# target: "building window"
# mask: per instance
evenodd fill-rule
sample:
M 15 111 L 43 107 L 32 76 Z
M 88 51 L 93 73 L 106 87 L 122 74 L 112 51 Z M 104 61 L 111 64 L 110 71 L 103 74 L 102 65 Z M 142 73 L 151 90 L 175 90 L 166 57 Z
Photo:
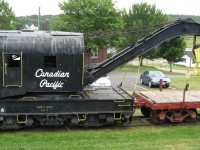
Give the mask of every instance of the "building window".
M 193 58 L 192 60 L 192 64 L 195 64 L 195 60 Z
M 91 50 L 91 58 L 98 58 L 98 50 Z
M 186 58 L 183 58 L 182 61 L 184 63 L 186 63 Z
M 44 67 L 47 68 L 56 68 L 56 56 L 44 56 Z

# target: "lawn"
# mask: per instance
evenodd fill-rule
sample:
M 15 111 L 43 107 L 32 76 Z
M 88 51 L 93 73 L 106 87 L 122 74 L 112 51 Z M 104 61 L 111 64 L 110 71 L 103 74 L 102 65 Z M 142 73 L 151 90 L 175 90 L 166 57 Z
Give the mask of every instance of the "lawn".
M 195 69 L 192 67 L 187 67 L 180 65 L 173 65 L 173 69 L 176 70 L 188 70 L 193 71 Z
M 122 72 L 138 72 L 138 66 L 130 65 L 124 65 L 126 66 L 119 67 L 116 69 L 115 70 L 115 71 Z M 152 66 L 141 66 L 139 71 L 142 72 L 148 70 L 158 70 L 156 67 Z
M 187 79 L 184 77 L 178 77 L 170 78 L 171 80 L 171 87 L 173 87 L 177 89 L 177 90 L 181 90 L 184 89 L 184 88 L 186 84 L 186 82 L 190 83 L 189 84 L 189 90 L 200 90 L 200 76 L 191 76 L 188 80 L 188 82 Z
M 179 125 L 171 125 L 170 127 L 164 126 L 156 126 L 134 127 L 112 127 L 92 129 L 74 129 L 66 130 L 62 128 L 60 129 L 37 129 L 28 131 L 6 132 L 0 132 L 0 146 L 2 150 L 39 150 L 59 150 L 61 149 L 66 150 L 70 150 L 74 149 L 79 150 L 91 150 L 95 149 L 100 150 L 104 150 L 140 149 L 144 150 L 146 149 L 150 150 L 171 149 L 169 150 L 185 149 L 189 150 L 195 149 L 199 149 L 200 138 L 200 125 L 196 124 L 196 125 L 183 126 Z
M 184 38 L 186 43 L 186 47 L 191 47 L 192 49 L 193 45 L 193 36 L 185 36 Z M 199 44 L 200 38 L 198 35 L 197 38 L 197 44 Z
M 138 66 L 130 65 L 126 65 L 119 67 L 115 69 L 115 71 L 122 72 L 138 72 Z M 152 65 L 154 66 L 150 65 L 148 66 L 141 66 L 139 72 L 140 70 L 140 74 L 141 73 L 147 70 L 158 70 L 160 69 L 156 68 L 160 66 Z M 191 68 L 189 68 L 175 65 L 174 68 L 174 69 L 179 70 L 194 70 Z M 181 74 L 179 73 L 173 72 L 162 70 L 161 70 L 163 73 L 168 74 Z

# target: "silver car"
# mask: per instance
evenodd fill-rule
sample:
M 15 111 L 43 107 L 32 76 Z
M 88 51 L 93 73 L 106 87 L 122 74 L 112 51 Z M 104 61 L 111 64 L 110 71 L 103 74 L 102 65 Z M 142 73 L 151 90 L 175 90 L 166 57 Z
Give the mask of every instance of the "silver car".
M 163 84 L 163 86 L 167 88 L 170 86 L 170 79 L 165 76 L 161 71 L 145 71 L 142 75 L 141 73 L 140 79 L 140 83 L 143 84 L 147 84 L 149 87 L 158 86 L 160 85 L 160 81 L 162 78 Z

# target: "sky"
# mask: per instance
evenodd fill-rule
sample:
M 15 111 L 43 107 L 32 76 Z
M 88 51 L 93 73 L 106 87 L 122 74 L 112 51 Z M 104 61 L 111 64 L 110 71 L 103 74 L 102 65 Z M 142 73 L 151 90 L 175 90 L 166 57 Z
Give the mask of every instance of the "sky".
M 147 2 L 149 4 L 156 4 L 157 8 L 162 10 L 163 13 L 168 14 L 173 14 L 192 15 L 199 15 L 200 17 L 200 12 L 199 8 L 200 4 L 200 0 L 115 0 L 116 2 L 116 7 L 119 9 L 125 8 L 127 10 L 135 3 Z M 38 10 L 39 6 L 41 10 L 41 15 L 54 15 L 62 13 L 58 5 L 59 1 L 61 3 L 67 0 L 4 0 L 9 3 L 15 13 L 16 16 L 25 16 L 29 15 L 38 14 Z

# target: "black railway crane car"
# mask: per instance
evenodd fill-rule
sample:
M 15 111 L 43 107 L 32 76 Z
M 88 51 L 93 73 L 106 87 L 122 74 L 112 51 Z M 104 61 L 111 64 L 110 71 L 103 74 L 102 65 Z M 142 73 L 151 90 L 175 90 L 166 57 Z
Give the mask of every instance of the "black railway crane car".
M 5 129 L 9 129 L 18 128 L 26 126 L 30 126 L 36 123 L 44 125 L 60 125 L 64 124 L 71 125 L 98 126 L 112 123 L 116 120 L 129 120 L 132 114 L 132 97 L 122 90 L 112 88 L 93 91 L 83 90 L 84 86 L 84 66 L 83 62 L 84 52 L 83 54 L 84 45 L 83 34 L 79 33 L 57 32 L 45 32 L 41 31 L 33 32 L 11 31 L 0 31 L 0 51 L 2 55 L 1 60 L 0 80 L 2 81 L 0 85 L 0 128 Z
M 86 88 L 89 84 L 113 70 L 118 66 L 122 65 L 148 51 L 155 46 L 175 37 L 187 35 L 200 35 L 200 24 L 189 20 L 179 20 L 163 27 L 151 34 L 145 37 L 96 67 L 88 70 L 84 70 L 83 58 L 84 54 L 83 50 L 84 46 L 83 38 L 83 34 L 79 33 L 59 32 L 44 32 L 0 31 L 0 52 L 2 56 L 0 66 L 1 66 L 0 75 L 0 129 L 15 129 L 26 126 L 31 126 L 35 124 L 44 125 L 60 125 L 64 124 L 68 125 L 97 126 L 114 123 L 116 121 L 120 121 L 124 123 L 130 123 L 133 112 L 133 97 L 120 87 L 98 88 Z

